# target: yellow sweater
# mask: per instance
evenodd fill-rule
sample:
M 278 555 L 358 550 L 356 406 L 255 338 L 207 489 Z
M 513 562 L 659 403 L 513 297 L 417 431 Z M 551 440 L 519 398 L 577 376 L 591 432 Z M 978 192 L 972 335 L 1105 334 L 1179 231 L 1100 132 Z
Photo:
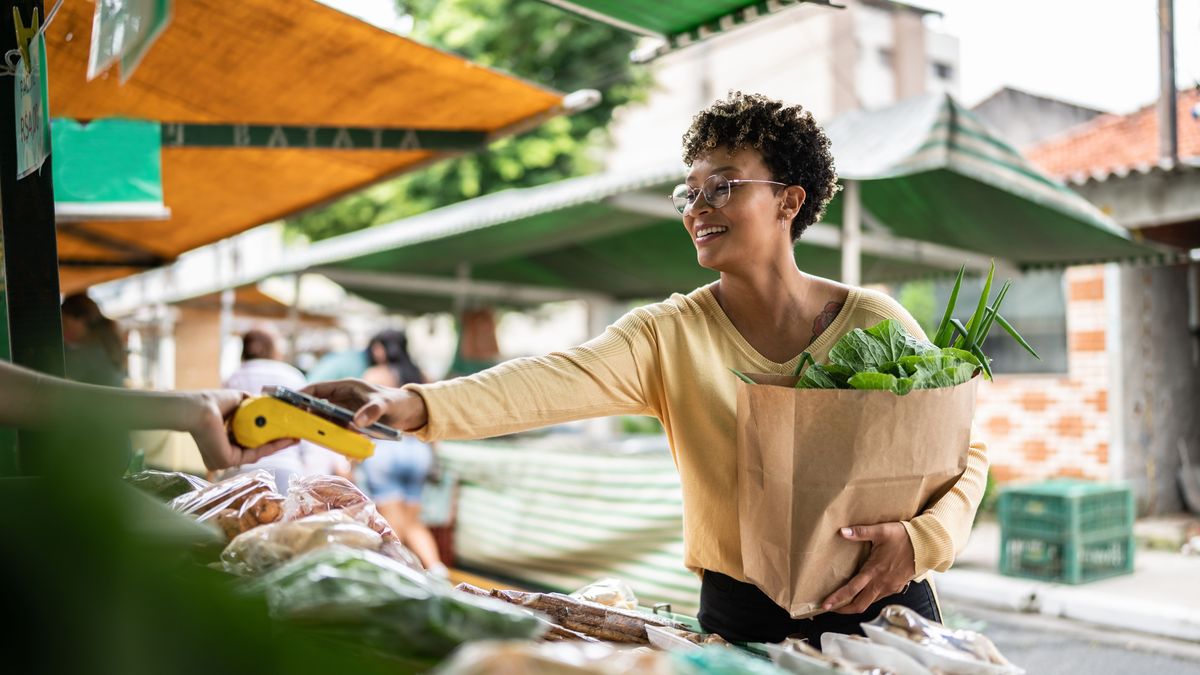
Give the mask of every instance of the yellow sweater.
M 708 568 L 744 581 L 736 497 L 736 380 L 728 368 L 749 372 L 791 374 L 800 357 L 778 364 L 759 354 L 737 331 L 706 285 L 685 295 L 676 294 L 663 302 L 634 309 L 605 330 L 603 334 L 580 346 L 545 356 L 515 359 L 471 376 L 425 385 L 406 385 L 425 399 L 429 423 L 415 433 L 422 440 L 481 438 L 585 418 L 614 415 L 656 416 L 664 426 L 683 487 L 685 565 L 695 571 Z M 984 488 L 987 465 L 985 445 L 971 442 L 966 470 L 953 489 L 926 511 L 904 524 L 914 545 L 916 576 L 947 569 L 966 540 Z M 808 349 L 817 362 L 824 362 L 833 343 L 854 328 L 865 328 L 887 319 L 899 319 L 913 335 L 925 335 L 905 308 L 883 293 L 854 288 L 835 320 Z

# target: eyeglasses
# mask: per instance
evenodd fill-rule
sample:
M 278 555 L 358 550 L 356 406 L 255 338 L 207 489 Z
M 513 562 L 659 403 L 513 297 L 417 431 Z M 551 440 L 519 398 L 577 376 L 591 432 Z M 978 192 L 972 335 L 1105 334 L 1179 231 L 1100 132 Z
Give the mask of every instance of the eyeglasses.
M 715 174 L 708 177 L 699 189 L 683 184 L 677 185 L 670 196 L 674 206 L 680 214 L 684 214 L 689 207 L 693 206 L 698 197 L 702 192 L 707 203 L 714 209 L 720 208 L 727 204 L 734 186 L 751 183 L 762 183 L 783 186 L 788 184 L 775 181 L 744 179 L 729 179 L 722 175 Z

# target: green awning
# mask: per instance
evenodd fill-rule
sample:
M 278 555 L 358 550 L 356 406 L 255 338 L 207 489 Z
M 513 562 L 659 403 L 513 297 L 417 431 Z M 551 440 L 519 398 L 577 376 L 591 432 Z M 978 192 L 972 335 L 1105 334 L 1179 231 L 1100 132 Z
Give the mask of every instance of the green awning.
M 661 38 L 665 44 L 654 53 L 642 56 L 639 60 L 647 60 L 672 50 L 680 48 L 781 10 L 807 3 L 838 7 L 829 0 L 658 0 L 654 2 L 639 2 L 627 0 L 542 0 L 547 3 L 588 18 L 634 33 Z
M 577 178 L 534 188 L 505 191 L 315 244 L 280 272 L 319 271 L 356 293 L 390 307 L 418 313 L 452 308 L 456 296 L 501 305 L 530 305 L 555 299 L 593 295 L 622 299 L 655 299 L 692 289 L 717 277 L 697 264 L 694 252 L 666 195 L 685 173 L 683 165 L 674 160 L 660 165 Z M 886 282 L 955 270 L 964 263 L 974 270 L 985 269 L 991 258 L 1010 269 L 1162 256 L 1161 250 L 1131 240 L 1126 232 L 1080 196 L 1042 174 L 949 97 L 930 94 L 879 111 L 851 113 L 827 126 L 840 176 L 859 185 L 862 217 L 860 283 Z M 842 279 L 843 191 L 832 203 L 825 220 L 809 229 L 796 247 L 797 264 L 808 273 Z
M 1060 182 L 1040 172 L 979 119 L 946 94 L 928 94 L 876 111 L 854 111 L 840 117 L 827 126 L 840 180 L 859 182 L 865 232 L 882 229 L 897 237 L 934 243 L 1004 259 L 1022 267 L 1075 264 L 1173 255 L 1168 250 L 1133 241 L 1129 233 L 1100 210 Z M 825 222 L 842 223 L 845 190 L 832 203 Z

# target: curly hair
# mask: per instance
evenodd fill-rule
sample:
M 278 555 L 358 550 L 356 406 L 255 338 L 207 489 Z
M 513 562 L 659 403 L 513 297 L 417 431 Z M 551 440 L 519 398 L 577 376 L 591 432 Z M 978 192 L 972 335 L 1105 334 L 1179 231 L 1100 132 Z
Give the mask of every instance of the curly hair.
M 828 138 L 809 112 L 798 105 L 790 106 L 759 94 L 745 94 L 740 91 L 731 91 L 725 99 L 717 101 L 694 116 L 690 127 L 683 136 L 683 161 L 690 166 L 699 157 L 719 147 L 726 147 L 731 154 L 746 148 L 752 148 L 761 153 L 764 163 L 776 180 L 805 188 L 806 199 L 791 224 L 791 237 L 794 243 L 811 224 L 819 220 L 837 190 L 837 176 Z

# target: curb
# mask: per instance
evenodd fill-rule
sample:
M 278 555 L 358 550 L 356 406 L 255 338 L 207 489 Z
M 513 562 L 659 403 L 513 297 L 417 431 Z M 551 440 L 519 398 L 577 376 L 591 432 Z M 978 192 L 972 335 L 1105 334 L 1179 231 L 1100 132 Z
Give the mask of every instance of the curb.
M 1200 609 L 1117 598 L 1108 594 L 1039 581 L 1006 577 L 997 574 L 966 570 L 951 570 L 936 576 L 935 581 L 938 594 L 943 599 L 995 609 L 1070 619 L 1091 624 L 1186 641 L 1200 643 Z

